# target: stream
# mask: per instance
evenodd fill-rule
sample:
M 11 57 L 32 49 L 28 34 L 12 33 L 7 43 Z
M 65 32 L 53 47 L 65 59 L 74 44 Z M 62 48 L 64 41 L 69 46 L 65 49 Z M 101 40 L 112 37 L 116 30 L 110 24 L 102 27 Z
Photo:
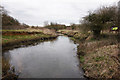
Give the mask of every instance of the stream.
M 15 73 L 18 74 L 19 74 L 19 78 L 84 78 L 83 74 L 84 74 L 82 70 L 79 65 L 80 63 L 79 59 L 78 58 L 76 52 L 77 54 L 77 44 L 76 44 L 71 40 L 67 37 L 63 36 L 60 36 L 56 39 L 52 41 L 47 41 L 39 43 L 40 44 L 25 47 L 15 48 L 13 50 L 9 50 L 5 52 L 4 51 L 3 58 L 8 60 L 10 65 L 14 67 L 15 69 Z

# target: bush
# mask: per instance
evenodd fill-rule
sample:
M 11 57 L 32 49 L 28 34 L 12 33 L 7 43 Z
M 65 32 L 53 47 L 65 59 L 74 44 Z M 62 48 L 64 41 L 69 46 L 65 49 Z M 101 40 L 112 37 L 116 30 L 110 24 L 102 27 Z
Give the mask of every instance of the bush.
M 111 6 L 109 7 L 102 7 L 99 9 L 93 12 L 90 12 L 88 16 L 87 14 L 87 16 L 83 18 L 82 25 L 84 24 L 84 28 L 93 32 L 94 37 L 99 37 L 101 30 L 108 29 L 111 27 L 109 26 L 117 25 L 117 16 L 118 18 L 117 13 L 117 7 L 115 6 Z

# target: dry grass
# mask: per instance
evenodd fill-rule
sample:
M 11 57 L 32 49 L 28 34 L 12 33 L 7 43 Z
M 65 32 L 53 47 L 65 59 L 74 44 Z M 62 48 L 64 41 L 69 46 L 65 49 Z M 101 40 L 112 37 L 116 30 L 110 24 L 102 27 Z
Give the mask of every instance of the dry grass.
M 115 78 L 113 79 L 117 78 L 120 79 L 120 76 L 117 75 L 120 75 L 120 70 L 119 72 L 120 64 L 119 59 L 118 54 L 119 56 L 119 51 L 118 44 L 116 38 L 112 36 L 113 37 L 104 38 L 97 40 L 92 40 L 90 39 L 86 41 L 83 44 L 82 42 L 78 48 L 78 51 L 79 55 L 83 55 L 81 56 L 80 57 L 81 65 L 83 68 L 85 72 L 85 76 L 89 77 L 90 78 L 94 78 L 99 79 L 103 78 L 104 79 Z
M 119 46 L 115 45 L 108 45 L 110 46 L 106 46 L 96 49 L 95 50 L 90 52 L 84 56 L 84 60 L 83 64 L 84 64 L 83 66 L 85 67 L 83 67 L 85 71 L 86 76 L 96 78 L 112 78 L 115 73 L 117 73 L 119 67 L 118 62 L 115 58 L 114 60 L 112 56 L 116 56 L 118 53 L 118 49 L 117 47 Z
M 10 71 L 10 65 L 8 60 L 2 59 L 2 80 L 17 80 L 18 76 L 14 73 L 14 69 L 13 71 Z

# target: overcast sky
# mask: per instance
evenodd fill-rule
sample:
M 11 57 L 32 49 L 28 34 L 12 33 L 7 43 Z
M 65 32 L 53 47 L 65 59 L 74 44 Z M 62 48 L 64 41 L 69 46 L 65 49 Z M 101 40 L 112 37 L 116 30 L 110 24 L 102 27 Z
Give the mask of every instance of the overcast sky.
M 9 11 L 9 15 L 10 15 L 15 18 L 19 20 L 21 23 L 25 23 L 29 25 L 36 25 L 40 26 L 44 25 L 45 20 L 46 21 L 51 22 L 55 22 L 64 24 L 69 25 L 71 23 L 79 23 L 80 19 L 83 19 L 81 18 L 88 14 L 88 11 L 92 11 L 98 8 L 103 5 L 114 5 L 112 4 L 116 5 L 119 0 L 2 0 L 1 5 L 5 7 L 5 9 Z

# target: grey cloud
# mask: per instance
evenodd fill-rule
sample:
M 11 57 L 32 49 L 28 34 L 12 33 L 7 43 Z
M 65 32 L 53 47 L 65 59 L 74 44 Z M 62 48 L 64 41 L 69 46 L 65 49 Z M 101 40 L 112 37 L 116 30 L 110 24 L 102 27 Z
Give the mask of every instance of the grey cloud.
M 11 16 L 15 17 L 17 19 L 22 23 L 26 23 L 30 25 L 43 25 L 44 23 L 44 21 L 56 22 L 68 24 L 73 23 L 78 23 L 81 18 L 86 15 L 89 10 L 94 10 L 98 8 L 99 6 L 104 5 L 109 5 L 115 3 L 116 3 L 120 0 L 3 0 L 1 4 L 9 11 Z

